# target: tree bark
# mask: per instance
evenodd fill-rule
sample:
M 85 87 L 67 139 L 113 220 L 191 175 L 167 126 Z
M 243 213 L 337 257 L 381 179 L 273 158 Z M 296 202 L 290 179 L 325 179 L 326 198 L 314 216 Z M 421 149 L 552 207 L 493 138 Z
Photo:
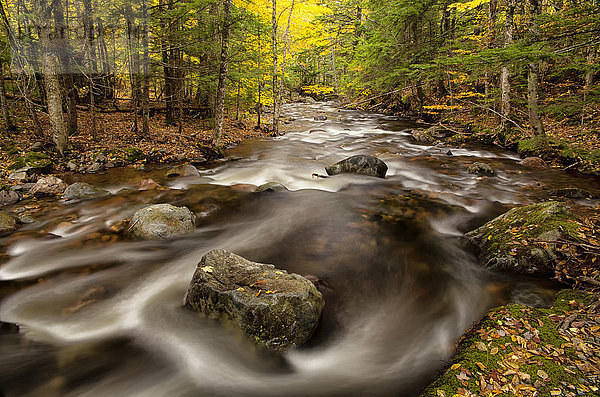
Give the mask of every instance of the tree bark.
M 529 120 L 532 131 L 535 136 L 540 136 L 545 135 L 543 124 L 540 117 L 539 110 L 538 94 L 539 84 L 539 62 L 533 62 L 529 64 L 528 71 L 528 96 Z M 538 39 L 540 34 L 539 25 L 537 18 L 541 13 L 541 7 L 540 0 L 529 0 L 531 11 L 529 29 L 531 35 L 534 42 Z
M 12 121 L 10 114 L 6 97 L 5 85 L 4 76 L 4 63 L 0 63 L 0 105 L 2 108 L 3 117 L 6 129 L 7 132 L 11 132 L 15 130 L 15 126 Z
M 289 49 L 289 31 L 291 23 L 291 20 L 295 4 L 295 0 L 292 0 L 285 33 L 284 38 L 284 46 L 282 60 L 281 74 L 282 78 L 282 85 L 285 89 L 286 84 L 285 82 L 287 62 L 287 56 Z M 334 69 L 335 71 L 335 64 Z
M 277 39 L 277 30 L 278 26 L 277 21 L 277 0 L 272 0 L 272 28 L 271 37 L 272 41 L 273 63 L 273 135 L 279 135 L 280 102 L 280 93 L 278 77 L 278 59 L 277 48 L 278 44 Z
M 508 123 L 511 115 L 511 96 L 510 73 L 507 65 L 503 65 L 501 73 L 501 113 L 502 115 L 500 123 L 501 130 L 505 130 L 509 127 Z M 516 5 L 516 0 L 509 0 L 506 10 L 506 17 L 504 31 L 504 47 L 507 48 L 512 44 L 514 31 L 514 13 Z
M 52 29 L 51 22 L 51 12 L 44 0 L 37 0 L 35 4 L 38 21 L 41 52 L 41 62 L 46 90 L 48 107 L 48 114 L 50 119 L 52 136 L 55 146 L 62 157 L 68 146 L 68 130 L 63 111 L 63 95 L 59 75 L 59 60 L 55 53 L 56 49 L 51 46 Z
M 149 42 L 148 38 L 149 34 L 148 29 L 148 0 L 142 0 L 142 37 L 143 57 L 142 64 L 143 62 L 142 75 L 142 133 L 145 137 L 149 135 L 149 83 L 150 75 L 149 52 Z
M 221 136 L 223 131 L 224 111 L 225 93 L 227 80 L 229 60 L 229 45 L 230 27 L 232 0 L 225 0 L 224 5 L 224 23 L 221 32 L 221 50 L 218 86 L 216 96 L 214 126 L 212 141 L 212 147 L 218 150 L 221 144 Z

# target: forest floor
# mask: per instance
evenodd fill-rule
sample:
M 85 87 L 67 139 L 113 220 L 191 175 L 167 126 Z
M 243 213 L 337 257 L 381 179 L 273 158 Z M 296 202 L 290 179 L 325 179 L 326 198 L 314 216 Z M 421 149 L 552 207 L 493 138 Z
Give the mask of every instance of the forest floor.
M 103 153 L 107 157 L 106 164 L 122 165 L 134 163 L 142 164 L 146 162 L 157 163 L 186 162 L 200 163 L 210 159 L 212 130 L 209 120 L 184 116 L 180 132 L 178 125 L 165 125 L 163 114 L 158 114 L 150 119 L 150 134 L 144 137 L 141 132 L 141 121 L 139 133 L 134 131 L 134 115 L 130 112 L 96 112 L 96 135 L 92 134 L 92 117 L 89 111 L 78 111 L 78 134 L 70 137 L 70 147 L 64 157 L 59 157 L 54 151 L 49 132 L 50 127 L 48 118 L 44 114 L 39 115 L 45 137 L 36 136 L 30 119 L 24 115 L 16 118 L 19 129 L 0 141 L 0 182 L 10 185 L 11 183 L 7 178 L 10 172 L 9 168 L 20 157 L 26 156 L 32 152 L 46 153 L 53 164 L 48 168 L 48 173 L 59 173 L 71 171 L 83 172 L 91 166 L 99 153 Z M 266 128 L 256 128 L 255 122 L 247 120 L 235 120 L 226 118 L 222 140 L 223 147 L 232 147 L 245 140 L 270 135 Z M 71 169 L 66 165 L 71 162 Z

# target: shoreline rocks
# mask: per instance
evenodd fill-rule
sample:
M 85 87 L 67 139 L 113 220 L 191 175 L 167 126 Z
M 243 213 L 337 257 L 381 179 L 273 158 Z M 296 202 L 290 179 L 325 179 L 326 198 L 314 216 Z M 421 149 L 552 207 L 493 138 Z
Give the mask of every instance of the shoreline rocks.
M 225 250 L 213 250 L 203 256 L 188 287 L 184 300 L 184 305 L 210 318 L 233 324 L 258 343 L 277 351 L 300 346 L 311 337 L 318 324 L 325 303 L 321 294 L 311 282 L 302 276 L 277 269 L 273 265 L 253 262 Z
M 69 199 L 77 199 L 92 198 L 103 197 L 111 194 L 110 192 L 87 183 L 81 182 L 75 182 L 67 187 L 63 193 L 63 197 Z
M 54 176 L 47 176 L 39 179 L 29 192 L 31 194 L 35 196 L 47 196 L 60 195 L 64 192 L 68 185 L 60 179 Z

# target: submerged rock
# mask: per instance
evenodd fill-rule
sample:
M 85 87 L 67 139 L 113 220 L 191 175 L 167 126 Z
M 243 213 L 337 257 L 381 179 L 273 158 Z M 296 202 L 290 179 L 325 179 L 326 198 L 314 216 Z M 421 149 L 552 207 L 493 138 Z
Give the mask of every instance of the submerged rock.
M 342 173 L 350 173 L 359 174 L 384 178 L 388 169 L 387 165 L 381 160 L 373 156 L 365 155 L 355 155 L 325 168 L 328 175 L 334 175 Z
M 2 212 L 0 212 L 0 234 L 11 232 L 15 230 L 17 226 L 17 218 L 9 214 Z
M 69 199 L 78 199 L 100 197 L 106 196 L 111 193 L 105 190 L 83 182 L 75 182 L 67 187 L 63 193 L 63 197 Z
M 527 167 L 534 168 L 548 168 L 548 166 L 544 160 L 542 158 L 538 157 L 527 157 L 518 163 L 520 164 Z
M 178 207 L 168 204 L 154 204 L 141 209 L 136 212 L 130 221 L 130 226 L 129 231 L 132 236 L 139 239 L 161 239 L 190 232 L 195 229 L 195 215 L 186 207 Z
M 552 196 L 568 198 L 573 199 L 578 199 L 587 198 L 591 199 L 596 197 L 594 194 L 584 189 L 578 188 L 561 188 L 563 189 L 558 189 L 550 192 L 549 194 Z
M 267 192 L 284 191 L 288 191 L 287 187 L 279 183 L 273 182 L 269 182 L 259 186 L 255 189 L 255 192 L 262 192 L 269 191 Z
M 533 274 L 542 275 L 553 274 L 554 260 L 557 256 L 556 242 L 559 238 L 576 235 L 579 226 L 575 218 L 563 204 L 556 202 L 548 202 L 515 208 L 489 222 L 477 229 L 466 234 L 465 237 L 479 250 L 479 254 L 484 266 L 491 269 L 526 274 Z
M 200 175 L 197 169 L 193 165 L 187 164 L 182 164 L 184 165 L 179 165 L 172 168 L 166 173 L 167 177 L 179 177 L 198 176 Z
M 488 164 L 479 162 L 475 162 L 469 166 L 467 171 L 471 174 L 474 174 L 482 176 L 491 176 L 496 175 L 494 171 Z
M 61 195 L 65 190 L 67 186 L 61 179 L 54 176 L 47 176 L 39 179 L 36 183 L 31 189 L 29 193 L 36 196 L 40 196 Z
M 321 294 L 310 281 L 299 275 L 276 269 L 273 265 L 253 262 L 225 250 L 212 250 L 202 258 L 190 283 L 184 301 L 185 305 L 211 318 L 234 324 L 256 341 L 274 350 L 281 350 L 302 345 L 311 337 L 318 323 L 325 303 Z

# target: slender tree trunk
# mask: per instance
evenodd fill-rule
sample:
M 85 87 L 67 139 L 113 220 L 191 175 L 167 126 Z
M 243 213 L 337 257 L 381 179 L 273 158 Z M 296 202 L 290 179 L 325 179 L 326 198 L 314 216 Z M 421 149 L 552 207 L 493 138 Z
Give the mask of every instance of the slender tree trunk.
M 134 52 L 138 50 L 134 48 L 134 29 L 133 12 L 130 4 L 125 10 L 127 42 L 128 52 L 129 73 L 131 88 L 131 103 L 134 117 L 133 130 L 136 134 L 138 131 L 138 97 L 139 93 L 138 86 L 138 76 L 136 72 L 139 67 L 136 62 L 136 58 Z
M 39 34 L 40 44 L 42 53 L 41 62 L 47 94 L 48 112 L 51 124 L 52 137 L 57 149 L 62 157 L 68 146 L 68 130 L 63 111 L 63 95 L 59 75 L 59 60 L 55 53 L 56 49 L 52 47 L 51 42 L 52 35 L 51 18 L 51 12 L 44 0 L 36 0 L 36 14 L 38 18 Z
M 258 99 L 257 120 L 257 124 L 258 128 L 261 128 L 262 101 L 262 73 L 261 66 L 262 68 L 261 57 L 261 44 L 260 24 L 258 27 L 258 32 L 257 36 L 258 40 L 258 49 L 257 53 L 258 57 Z
M 496 15 L 497 5 L 497 0 L 490 0 L 488 4 L 488 22 L 487 47 L 491 49 L 494 47 Z M 485 82 L 484 97 L 486 109 L 490 104 L 490 96 L 491 78 L 489 69 L 486 65 L 485 76 Z
M 15 130 L 15 127 L 13 123 L 11 118 L 7 101 L 6 97 L 4 75 L 4 63 L 0 63 L 0 105 L 2 108 L 3 117 L 5 126 L 7 132 L 11 132 Z
M 147 0 L 142 0 L 142 43 L 143 51 L 142 90 L 142 133 L 145 137 L 149 135 L 149 90 L 150 68 L 149 62 L 148 23 L 148 7 Z
M 537 136 L 545 135 L 544 127 L 539 114 L 538 92 L 539 86 L 539 62 L 533 62 L 529 64 L 528 77 L 528 97 L 529 119 L 533 134 Z M 541 13 L 541 7 L 540 0 L 529 0 L 529 4 L 531 9 L 530 22 L 529 30 L 533 41 L 537 41 L 540 34 L 538 17 Z
M 287 58 L 288 53 L 289 49 L 289 32 L 291 23 L 291 19 L 293 14 L 295 4 L 295 0 L 293 0 L 290 6 L 290 10 L 284 37 L 284 46 L 282 60 L 281 74 L 282 78 L 282 85 L 285 89 L 286 84 L 285 81 L 286 76 Z
M 511 115 L 511 96 L 510 73 L 507 65 L 503 65 L 501 73 L 501 115 L 502 113 L 501 122 L 501 129 L 504 130 L 508 127 L 508 121 Z M 509 0 L 506 11 L 506 17 L 504 31 L 504 47 L 507 48 L 512 44 L 514 31 L 514 13 L 516 5 L 516 0 Z
M 60 79 L 61 87 L 64 91 L 63 100 L 68 133 L 70 135 L 74 135 L 77 133 L 78 125 L 76 105 L 77 103 L 77 91 L 74 83 L 73 74 L 71 70 L 71 64 L 72 52 L 71 47 L 68 41 L 68 27 L 65 18 L 62 0 L 53 0 L 51 6 L 54 17 L 55 25 L 55 39 L 58 46 L 55 50 L 57 54 L 60 65 Z
M 214 127 L 212 141 L 212 146 L 218 150 L 221 143 L 221 136 L 223 131 L 224 109 L 225 94 L 229 60 L 229 45 L 230 27 L 232 0 L 225 0 L 224 5 L 224 23 L 221 32 L 221 56 L 219 73 L 218 86 L 216 96 Z
M 271 37 L 272 41 L 273 63 L 273 135 L 279 135 L 280 102 L 280 92 L 278 78 L 278 60 L 277 49 L 278 45 L 277 40 L 277 0 L 272 0 L 272 28 Z

